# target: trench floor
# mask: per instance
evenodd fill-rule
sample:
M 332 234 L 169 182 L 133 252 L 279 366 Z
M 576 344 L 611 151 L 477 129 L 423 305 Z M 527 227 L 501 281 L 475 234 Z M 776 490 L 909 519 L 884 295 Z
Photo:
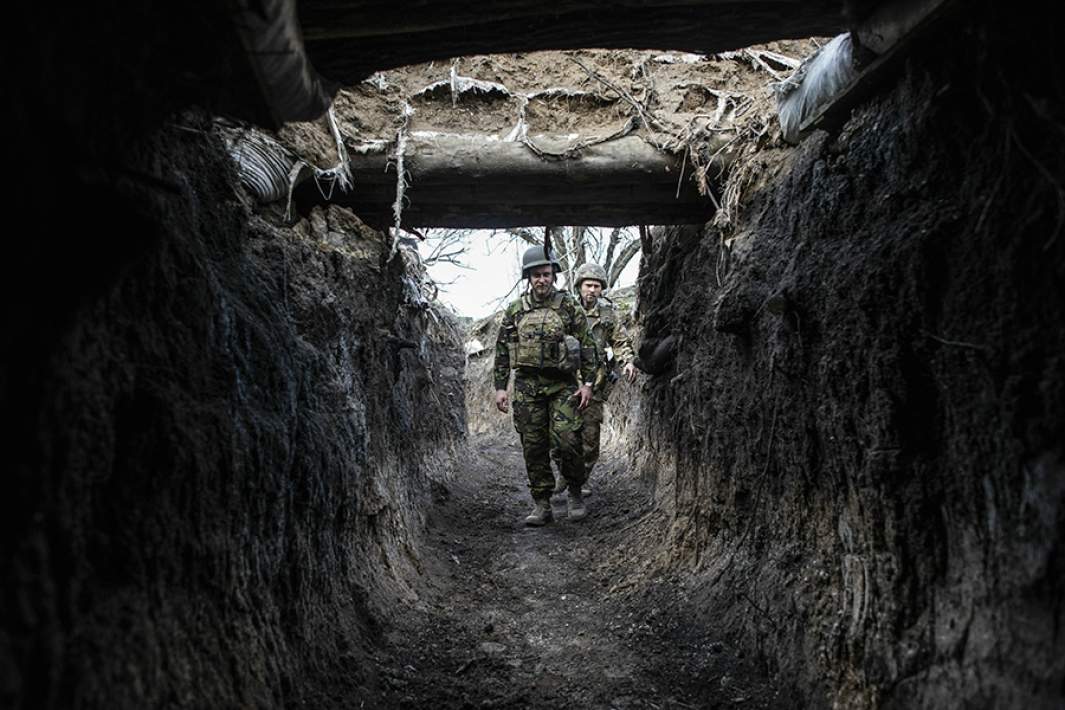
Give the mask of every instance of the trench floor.
M 525 528 L 521 521 L 531 507 L 517 442 L 475 442 L 466 473 L 438 496 L 421 556 L 426 589 L 409 608 L 401 609 L 383 629 L 383 642 L 375 656 L 383 695 L 369 706 L 408 708 L 761 708 L 794 707 L 767 676 L 712 629 L 712 610 L 700 609 L 682 580 L 667 573 L 649 551 L 660 551 L 665 528 L 636 482 L 624 475 L 624 462 L 606 457 L 593 476 L 588 518 L 577 523 L 566 520 L 565 495 L 554 498 L 555 522 L 543 528 Z

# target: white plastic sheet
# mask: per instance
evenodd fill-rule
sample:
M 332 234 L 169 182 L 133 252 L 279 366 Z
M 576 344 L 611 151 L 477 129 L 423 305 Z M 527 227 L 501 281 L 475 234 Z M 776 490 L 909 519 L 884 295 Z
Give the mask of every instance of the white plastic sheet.
M 843 90 L 857 75 L 853 59 L 853 46 L 850 32 L 835 37 L 817 52 L 806 59 L 794 74 L 784 81 L 774 85 L 778 102 L 778 114 L 784 139 L 791 143 L 798 143 L 802 136 L 800 132 L 802 124 L 820 108 Z

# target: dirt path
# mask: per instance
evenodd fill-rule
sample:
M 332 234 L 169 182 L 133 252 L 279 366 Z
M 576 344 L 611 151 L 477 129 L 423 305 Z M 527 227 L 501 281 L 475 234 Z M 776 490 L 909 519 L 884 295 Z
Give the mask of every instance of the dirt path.
M 476 456 L 465 479 L 452 485 L 432 516 L 424 557 L 429 590 L 417 608 L 399 615 L 385 634 L 385 646 L 377 657 L 385 690 L 382 705 L 389 707 L 527 707 L 634 708 L 773 707 L 785 705 L 764 678 L 757 678 L 733 649 L 696 624 L 684 590 L 671 580 L 639 574 L 644 566 L 639 555 L 655 525 L 633 483 L 615 475 L 611 481 L 601 481 L 589 502 L 589 518 L 577 524 L 566 520 L 564 496 L 555 499 L 556 522 L 542 529 L 525 528 L 520 522 L 531 506 L 522 479 L 520 453 L 515 445 L 483 444 L 473 447 Z

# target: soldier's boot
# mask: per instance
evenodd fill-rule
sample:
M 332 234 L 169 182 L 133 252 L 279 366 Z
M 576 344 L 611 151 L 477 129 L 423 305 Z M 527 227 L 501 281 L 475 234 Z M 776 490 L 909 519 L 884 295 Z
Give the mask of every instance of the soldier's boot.
M 526 518 L 523 523 L 527 526 L 539 527 L 545 525 L 553 520 L 553 513 L 549 499 L 534 499 L 534 508 Z
M 583 498 L 592 495 L 592 491 L 588 485 L 587 478 L 584 484 L 581 486 L 581 494 Z M 556 493 L 568 490 L 570 485 L 563 479 L 560 479 L 559 483 L 556 486 Z
M 564 476 L 559 475 L 552 493 L 552 495 L 559 495 L 567 490 L 568 484 Z
M 567 504 L 568 518 L 573 521 L 578 521 L 584 519 L 587 513 L 583 500 L 581 486 L 570 486 Z

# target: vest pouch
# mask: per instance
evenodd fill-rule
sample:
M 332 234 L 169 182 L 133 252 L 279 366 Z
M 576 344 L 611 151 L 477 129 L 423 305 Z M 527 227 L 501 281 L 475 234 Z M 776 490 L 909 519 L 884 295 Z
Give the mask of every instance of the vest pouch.
M 520 347 L 518 342 L 512 342 L 507 342 L 507 348 L 509 356 L 509 360 L 511 367 L 518 367 L 519 349 Z
M 563 344 L 564 326 L 560 316 L 551 307 L 541 307 L 523 313 L 517 325 L 516 340 L 513 344 L 511 366 L 516 367 L 536 369 L 561 369 L 561 364 L 565 357 L 566 348 Z
M 572 335 L 565 335 L 563 339 L 564 349 L 560 364 L 559 369 L 566 373 L 575 373 L 580 369 L 581 359 L 581 346 L 578 340 Z

